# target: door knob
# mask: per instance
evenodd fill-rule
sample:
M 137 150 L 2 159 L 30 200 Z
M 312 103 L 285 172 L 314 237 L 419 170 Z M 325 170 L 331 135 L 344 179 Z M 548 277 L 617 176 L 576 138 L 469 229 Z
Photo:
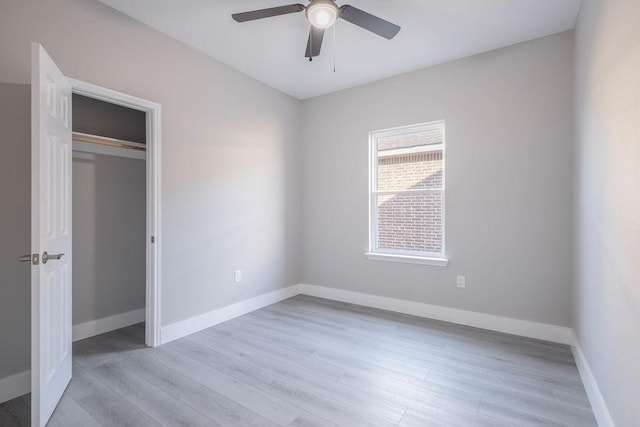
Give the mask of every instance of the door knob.
M 38 265 L 39 261 L 39 255 L 37 254 L 30 255 L 32 254 L 27 254 L 20 257 L 19 256 L 19 261 L 22 262 L 30 262 L 34 265 Z
M 49 254 L 45 251 L 42 255 L 42 263 L 45 264 L 49 261 L 47 260 L 57 260 L 61 259 L 64 255 L 64 253 L 56 254 Z

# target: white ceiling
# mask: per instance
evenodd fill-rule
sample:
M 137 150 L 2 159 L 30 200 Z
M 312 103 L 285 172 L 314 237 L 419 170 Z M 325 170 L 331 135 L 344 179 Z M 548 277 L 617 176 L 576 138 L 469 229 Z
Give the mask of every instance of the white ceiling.
M 288 4 L 298 1 L 306 5 L 306 0 L 99 0 L 104 3 L 177 39 L 279 90 L 300 99 L 304 99 L 517 43 L 574 28 L 581 0 L 338 0 L 338 5 L 349 4 L 402 26 L 400 33 L 390 41 L 341 20 L 337 21 L 335 49 L 332 29 L 327 30 L 320 56 L 309 62 L 304 57 L 309 27 L 303 12 L 238 24 L 230 18 L 233 13 Z

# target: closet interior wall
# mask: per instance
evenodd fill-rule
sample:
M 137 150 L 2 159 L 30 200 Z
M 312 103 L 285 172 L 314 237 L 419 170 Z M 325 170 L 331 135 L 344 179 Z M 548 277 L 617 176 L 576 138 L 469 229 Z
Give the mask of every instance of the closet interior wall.
M 143 309 L 145 305 L 145 273 L 146 187 L 146 160 L 94 152 L 90 152 L 92 144 L 81 144 L 86 148 L 79 152 L 74 141 L 73 164 L 73 320 L 74 326 L 121 314 Z M 145 113 L 105 102 L 73 94 L 73 128 L 74 132 L 124 140 L 142 144 L 146 143 L 146 120 Z M 128 149 L 118 149 L 125 154 Z

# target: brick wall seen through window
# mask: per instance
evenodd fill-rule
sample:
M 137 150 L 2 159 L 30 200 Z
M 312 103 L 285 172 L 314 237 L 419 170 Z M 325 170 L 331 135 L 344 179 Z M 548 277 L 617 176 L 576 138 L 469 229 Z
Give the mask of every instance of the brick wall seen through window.
M 372 197 L 372 224 L 375 228 L 372 232 L 372 237 L 376 239 L 370 243 L 373 251 L 397 253 L 444 254 L 444 158 L 443 154 L 444 142 L 444 122 L 407 128 L 405 132 L 401 129 L 393 130 L 390 135 L 386 132 L 372 133 L 372 150 L 375 173 L 375 179 Z

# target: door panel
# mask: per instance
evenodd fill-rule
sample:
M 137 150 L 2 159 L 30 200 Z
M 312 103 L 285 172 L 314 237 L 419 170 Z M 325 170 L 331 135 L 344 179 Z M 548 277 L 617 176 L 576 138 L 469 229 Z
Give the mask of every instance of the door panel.
M 71 379 L 71 326 L 71 271 L 72 265 L 71 228 L 71 87 L 69 83 L 42 47 L 34 42 L 32 49 L 32 253 L 40 255 L 40 262 L 32 266 L 32 425 L 45 426 Z M 58 254 L 63 254 L 61 258 L 55 259 Z

